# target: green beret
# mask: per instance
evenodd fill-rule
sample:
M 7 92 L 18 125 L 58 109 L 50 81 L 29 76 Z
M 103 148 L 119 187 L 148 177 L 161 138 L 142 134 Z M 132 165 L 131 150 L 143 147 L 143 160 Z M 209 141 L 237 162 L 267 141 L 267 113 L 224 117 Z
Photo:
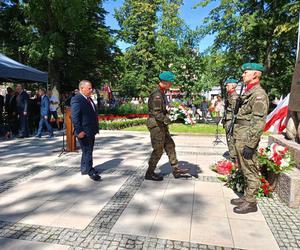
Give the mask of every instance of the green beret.
M 263 65 L 258 63 L 246 63 L 242 65 L 242 69 L 243 71 L 248 70 L 255 70 L 263 72 L 265 71 L 265 69 Z
M 175 76 L 172 72 L 168 71 L 164 71 L 159 74 L 159 79 L 163 81 L 172 82 L 174 82 L 175 78 Z
M 227 80 L 226 78 L 225 85 L 226 85 L 230 83 L 236 83 L 236 84 L 240 81 L 234 78 L 228 78 Z

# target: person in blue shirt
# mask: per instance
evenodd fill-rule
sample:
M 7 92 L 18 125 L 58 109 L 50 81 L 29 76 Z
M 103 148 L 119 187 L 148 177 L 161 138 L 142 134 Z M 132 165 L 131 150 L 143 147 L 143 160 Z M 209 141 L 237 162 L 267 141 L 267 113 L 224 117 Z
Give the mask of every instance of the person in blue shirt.
M 39 124 L 38 131 L 36 135 L 36 137 L 41 138 L 42 132 L 44 125 L 48 128 L 47 129 L 50 134 L 49 134 L 48 138 L 50 138 L 54 137 L 53 130 L 48 120 L 50 112 L 50 101 L 47 95 L 46 94 L 46 90 L 42 88 L 42 89 L 39 90 L 40 98 L 41 98 L 40 109 L 40 114 L 41 116 Z

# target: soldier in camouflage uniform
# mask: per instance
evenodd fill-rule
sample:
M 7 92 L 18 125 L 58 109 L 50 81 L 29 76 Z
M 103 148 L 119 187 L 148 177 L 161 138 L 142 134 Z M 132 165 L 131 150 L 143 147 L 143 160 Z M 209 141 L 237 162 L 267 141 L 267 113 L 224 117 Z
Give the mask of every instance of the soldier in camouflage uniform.
M 156 181 L 162 181 L 163 177 L 159 175 L 154 172 L 157 165 L 162 155 L 164 150 L 165 150 L 169 158 L 170 163 L 173 169 L 173 174 L 175 178 L 179 177 L 183 174 L 187 173 L 188 169 L 180 169 L 178 166 L 178 162 L 175 149 L 175 144 L 169 132 L 168 125 L 172 122 L 168 116 L 168 102 L 165 93 L 166 89 L 167 90 L 171 87 L 175 77 L 173 73 L 168 71 L 160 73 L 159 77 L 160 81 L 156 90 L 153 91 L 150 96 L 148 101 L 149 117 L 147 121 L 147 126 L 150 132 L 151 142 L 153 149 L 149 162 L 149 166 L 144 179 Z
M 233 113 L 236 101 L 238 97 L 238 94 L 236 93 L 236 89 L 238 81 L 237 79 L 230 78 L 225 81 L 225 83 L 227 94 L 227 99 L 225 105 L 224 126 L 226 133 L 226 138 L 230 156 L 230 158 L 234 163 L 236 160 L 236 154 L 234 145 L 233 136 L 229 133 L 229 129 L 231 124 Z
M 238 163 L 244 175 L 246 183 L 246 187 L 244 191 L 244 196 L 236 199 L 232 199 L 231 203 L 237 206 L 233 209 L 235 213 L 244 214 L 257 211 L 256 195 L 260 186 L 259 173 L 259 168 L 257 160 L 257 148 L 265 125 L 269 104 L 268 96 L 264 90 L 260 85 L 260 80 L 262 72 L 264 72 L 264 68 L 261 64 L 253 63 L 247 63 L 242 66 L 244 72 L 242 76 L 246 88 L 242 96 L 242 104 L 237 115 L 237 120 L 234 129 L 234 137 L 235 147 L 237 154 Z

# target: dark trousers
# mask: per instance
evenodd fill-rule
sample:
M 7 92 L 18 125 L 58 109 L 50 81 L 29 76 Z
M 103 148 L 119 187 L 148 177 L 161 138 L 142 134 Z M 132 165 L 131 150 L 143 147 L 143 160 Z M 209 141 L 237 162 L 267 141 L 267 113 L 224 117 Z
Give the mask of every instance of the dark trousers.
M 12 114 L 8 114 L 8 123 L 10 130 L 14 136 L 18 135 L 19 122 L 18 121 L 17 116 Z
M 28 115 L 24 115 L 23 113 L 20 113 L 19 116 L 20 133 L 21 136 L 27 137 L 29 136 L 28 123 Z
M 39 124 L 37 135 L 41 135 L 42 133 L 42 132 L 44 125 L 46 126 L 48 131 L 50 134 L 51 135 L 53 134 L 53 130 L 50 124 L 47 119 L 46 119 L 43 117 L 41 117 Z
M 90 137 L 88 136 L 85 137 L 81 139 L 78 139 L 82 151 L 81 166 L 80 165 L 81 172 L 83 175 L 86 174 L 93 174 L 95 171 L 93 167 L 93 148 L 94 146 L 95 136 Z
M 159 127 L 159 126 L 150 129 L 151 144 L 153 149 L 149 161 L 148 173 L 153 174 L 160 159 L 165 149 L 169 159 L 169 161 L 173 169 L 178 167 L 178 162 L 175 149 L 175 144 L 170 134 L 167 126 L 163 126 Z

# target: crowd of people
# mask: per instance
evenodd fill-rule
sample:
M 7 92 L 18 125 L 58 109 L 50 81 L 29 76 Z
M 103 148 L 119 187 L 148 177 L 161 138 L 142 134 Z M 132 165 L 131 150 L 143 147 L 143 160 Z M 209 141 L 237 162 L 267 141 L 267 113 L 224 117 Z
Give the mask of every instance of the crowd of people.
M 171 107 L 173 102 L 178 102 L 182 104 L 187 108 L 191 110 L 193 115 L 196 119 L 197 121 L 206 123 L 211 122 L 215 122 L 215 118 L 219 118 L 223 117 L 225 108 L 225 103 L 221 95 L 213 95 L 209 101 L 206 97 L 201 97 L 203 98 L 201 102 L 196 102 L 193 98 L 187 101 L 183 101 L 183 97 L 177 97 L 171 100 Z
M 9 87 L 6 90 L 6 96 L 0 95 L 0 135 L 7 139 L 15 137 L 20 138 L 25 138 L 34 135 L 38 134 L 42 113 L 44 114 L 47 113 L 47 122 L 53 121 L 52 126 L 60 129 L 60 125 L 59 121 L 58 112 L 60 102 L 58 97 L 54 95 L 51 90 L 46 91 L 45 89 L 41 89 L 35 92 L 30 92 L 25 90 L 22 84 L 17 84 L 15 88 Z M 46 109 L 41 110 L 42 96 L 46 96 L 49 100 L 49 105 L 46 105 Z M 51 137 L 54 135 L 51 133 Z

